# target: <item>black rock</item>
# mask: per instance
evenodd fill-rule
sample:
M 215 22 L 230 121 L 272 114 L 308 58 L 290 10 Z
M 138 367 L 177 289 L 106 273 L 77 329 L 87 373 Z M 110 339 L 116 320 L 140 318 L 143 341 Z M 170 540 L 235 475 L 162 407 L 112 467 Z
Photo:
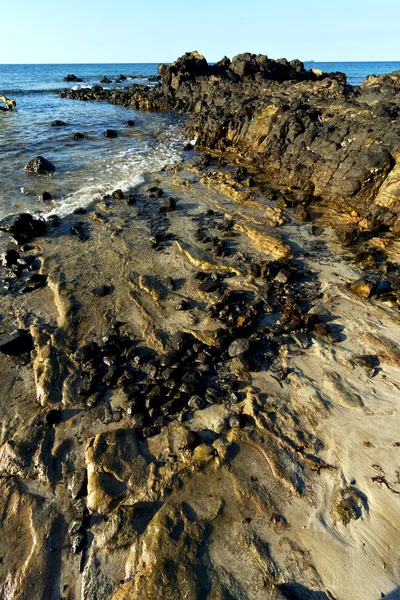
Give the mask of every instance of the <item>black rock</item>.
M 109 84 L 113 82 L 106 76 L 103 76 L 102 78 L 101 76 L 100 83 L 105 84 Z
M 118 136 L 118 132 L 115 130 L 111 129 L 107 129 L 104 133 L 103 135 L 107 138 L 117 138 Z
M 67 126 L 67 123 L 61 120 L 56 120 L 51 123 L 52 128 L 53 127 L 62 127 Z
M 42 195 L 42 200 L 46 202 L 46 201 L 50 201 L 52 200 L 52 196 L 50 192 L 45 191 Z
M 91 291 L 92 295 L 95 296 L 99 297 L 103 297 L 107 296 L 110 293 L 111 289 L 109 286 L 105 285 L 101 285 L 94 287 Z
M 20 257 L 19 253 L 15 250 L 11 249 L 4 252 L 1 256 L 1 261 L 2 265 L 7 267 L 8 268 L 18 264 L 17 262 Z
M 37 174 L 49 174 L 55 172 L 56 168 L 53 164 L 42 156 L 38 156 L 31 160 L 27 164 L 24 168 L 27 172 Z
M 78 132 L 73 135 L 73 139 L 76 140 L 84 139 L 85 137 L 85 135 L 79 132 Z
M 0 352 L 1 352 L 7 355 L 17 356 L 31 351 L 33 348 L 33 340 L 30 332 L 26 330 L 18 329 L 11 334 L 5 337 L 1 338 L 0 343 Z
M 115 199 L 122 199 L 124 198 L 124 194 L 122 190 L 120 189 L 116 189 L 112 194 L 112 198 Z
M 199 284 L 198 289 L 203 292 L 210 293 L 224 286 L 224 283 L 218 280 L 209 280 L 207 279 L 205 280 Z
M 158 198 L 162 196 L 163 196 L 163 190 L 160 188 L 156 186 L 150 187 L 152 188 L 147 189 L 147 196 L 153 198 Z
M 27 242 L 35 237 L 43 235 L 46 229 L 46 225 L 44 221 L 39 219 L 35 219 L 30 213 L 22 213 L 17 215 L 13 215 L 3 218 L 0 222 L 0 230 L 4 232 L 12 234 L 18 243 L 19 244 Z
M 133 127 L 135 126 L 135 122 L 132 120 L 128 120 L 127 123 L 128 127 Z
M 73 74 L 69 74 L 62 80 L 65 82 L 83 82 L 83 79 L 78 77 Z
M 171 211 L 176 209 L 177 204 L 175 199 L 171 197 L 170 197 L 166 199 L 164 203 L 164 206 L 167 211 Z

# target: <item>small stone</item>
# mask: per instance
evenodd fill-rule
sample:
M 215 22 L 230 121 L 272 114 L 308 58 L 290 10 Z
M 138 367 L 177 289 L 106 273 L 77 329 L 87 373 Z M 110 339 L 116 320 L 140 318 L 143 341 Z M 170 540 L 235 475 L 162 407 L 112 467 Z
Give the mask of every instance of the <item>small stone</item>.
M 229 427 L 232 428 L 240 428 L 241 424 L 241 420 L 239 415 L 234 415 L 229 418 Z
M 84 139 L 85 137 L 85 135 L 80 132 L 78 132 L 73 135 L 73 139 L 76 140 Z
M 127 123 L 128 127 L 133 127 L 135 126 L 135 122 L 132 120 L 128 120 Z
M 81 533 L 79 533 L 72 537 L 71 550 L 73 554 L 77 554 L 81 552 L 83 550 L 85 543 L 85 536 Z
M 275 277 L 275 281 L 279 283 L 285 284 L 288 283 L 291 278 L 292 274 L 288 269 L 284 268 L 282 268 Z
M 162 189 L 156 186 L 154 186 L 152 187 L 147 189 L 147 193 L 146 191 L 148 197 L 157 198 L 159 198 L 164 195 L 162 194 L 164 193 Z
M 112 198 L 115 199 L 124 199 L 124 194 L 122 190 L 120 189 L 116 189 L 112 194 Z
M 109 138 L 117 138 L 118 136 L 118 132 L 115 130 L 111 129 L 107 129 L 104 133 L 104 137 Z
M 52 128 L 53 127 L 63 127 L 67 125 L 67 123 L 61 120 L 56 120 L 51 123 Z
M 250 347 L 250 343 L 248 339 L 244 338 L 240 338 L 235 340 L 230 344 L 230 345 L 228 349 L 228 353 L 231 358 L 237 357 L 244 354 L 249 351 Z
M 175 307 L 177 311 L 184 311 L 189 309 L 190 308 L 190 304 L 187 300 L 183 299 L 182 299 Z
M 42 195 L 42 200 L 46 202 L 46 201 L 50 201 L 52 200 L 52 196 L 50 192 L 45 191 Z
M 92 288 L 91 292 L 93 296 L 100 297 L 104 297 L 108 295 L 110 293 L 111 289 L 109 286 L 105 285 L 99 285 Z
M 197 395 L 194 395 L 189 399 L 188 404 L 189 408 L 193 410 L 200 410 L 204 408 L 206 404 L 205 400 L 201 397 Z

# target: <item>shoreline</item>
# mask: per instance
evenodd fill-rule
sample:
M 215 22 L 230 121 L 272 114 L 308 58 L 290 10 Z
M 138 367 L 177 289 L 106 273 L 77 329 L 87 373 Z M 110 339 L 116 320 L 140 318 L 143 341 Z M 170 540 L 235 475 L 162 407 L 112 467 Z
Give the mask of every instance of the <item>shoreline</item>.
M 391 231 L 348 237 L 359 219 L 325 202 L 272 183 L 266 175 L 227 158 L 227 153 L 210 154 L 199 149 L 187 153 L 182 164 L 155 174 L 128 194 L 117 190 L 80 214 L 67 216 L 45 234 L 14 247 L 25 262 L 14 262 L 1 273 L 18 273 L 0 300 L 3 338 L 18 326 L 32 336 L 32 350 L 13 357 L 0 352 L 0 372 L 3 384 L 0 460 L 2 496 L 1 585 L 8 597 L 113 598 L 239 598 L 255 600 L 313 597 L 373 600 L 398 588 L 398 483 L 394 458 L 398 452 L 400 340 L 396 278 L 400 262 L 399 244 Z M 45 278 L 29 281 L 35 272 Z

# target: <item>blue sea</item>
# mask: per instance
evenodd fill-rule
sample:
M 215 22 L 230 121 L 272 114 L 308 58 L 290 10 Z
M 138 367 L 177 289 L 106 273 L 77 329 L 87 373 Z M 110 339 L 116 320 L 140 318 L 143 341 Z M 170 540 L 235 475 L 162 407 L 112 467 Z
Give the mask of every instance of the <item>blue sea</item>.
M 182 154 L 182 116 L 169 113 L 147 113 L 103 103 L 81 102 L 58 98 L 58 91 L 63 88 L 97 85 L 103 75 L 112 80 L 122 74 L 128 78 L 124 83 L 112 83 L 107 87 L 123 87 L 136 83 L 155 85 L 147 78 L 157 74 L 157 64 L 63 64 L 59 65 L 0 65 L 0 93 L 17 100 L 17 111 L 0 113 L 0 217 L 15 212 L 25 211 L 64 215 L 81 206 L 85 206 L 117 188 L 127 190 L 144 181 L 146 174 L 156 172 L 166 165 L 179 160 Z M 341 71 L 347 74 L 349 83 L 358 86 L 367 75 L 386 73 L 400 69 L 400 62 L 305 62 L 306 68 L 316 68 L 326 71 Z M 49 177 L 34 177 L 24 172 L 24 165 L 32 158 L 41 154 L 56 165 L 56 175 Z M 83 79 L 83 83 L 65 83 L 62 78 L 71 73 Z M 106 139 L 102 133 L 109 128 L 116 129 L 120 135 L 114 139 Z M 50 125 L 56 119 L 65 121 L 68 127 L 56 128 Z M 44 191 L 52 193 L 53 201 L 44 203 L 41 198 Z M 73 140 L 73 133 L 82 132 L 86 137 L 82 140 Z M 135 121 L 135 127 L 128 127 L 127 120 Z

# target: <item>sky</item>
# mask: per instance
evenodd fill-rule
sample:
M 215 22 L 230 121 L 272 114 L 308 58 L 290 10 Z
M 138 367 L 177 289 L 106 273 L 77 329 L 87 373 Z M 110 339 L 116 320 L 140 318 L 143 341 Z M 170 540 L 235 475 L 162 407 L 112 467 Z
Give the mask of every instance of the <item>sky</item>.
M 0 36 L 1 42 L 0 63 L 100 63 L 171 62 L 187 51 L 197 50 L 211 62 L 246 51 L 265 54 L 272 58 L 280 58 L 323 61 L 400 61 L 399 23 L 400 19 L 400 0 L 388 0 L 382 5 L 374 0 L 337 0 L 329 2 L 322 0 L 214 0 L 57 0 L 16 0 L 7 2 L 3 1 L 0 5 Z

